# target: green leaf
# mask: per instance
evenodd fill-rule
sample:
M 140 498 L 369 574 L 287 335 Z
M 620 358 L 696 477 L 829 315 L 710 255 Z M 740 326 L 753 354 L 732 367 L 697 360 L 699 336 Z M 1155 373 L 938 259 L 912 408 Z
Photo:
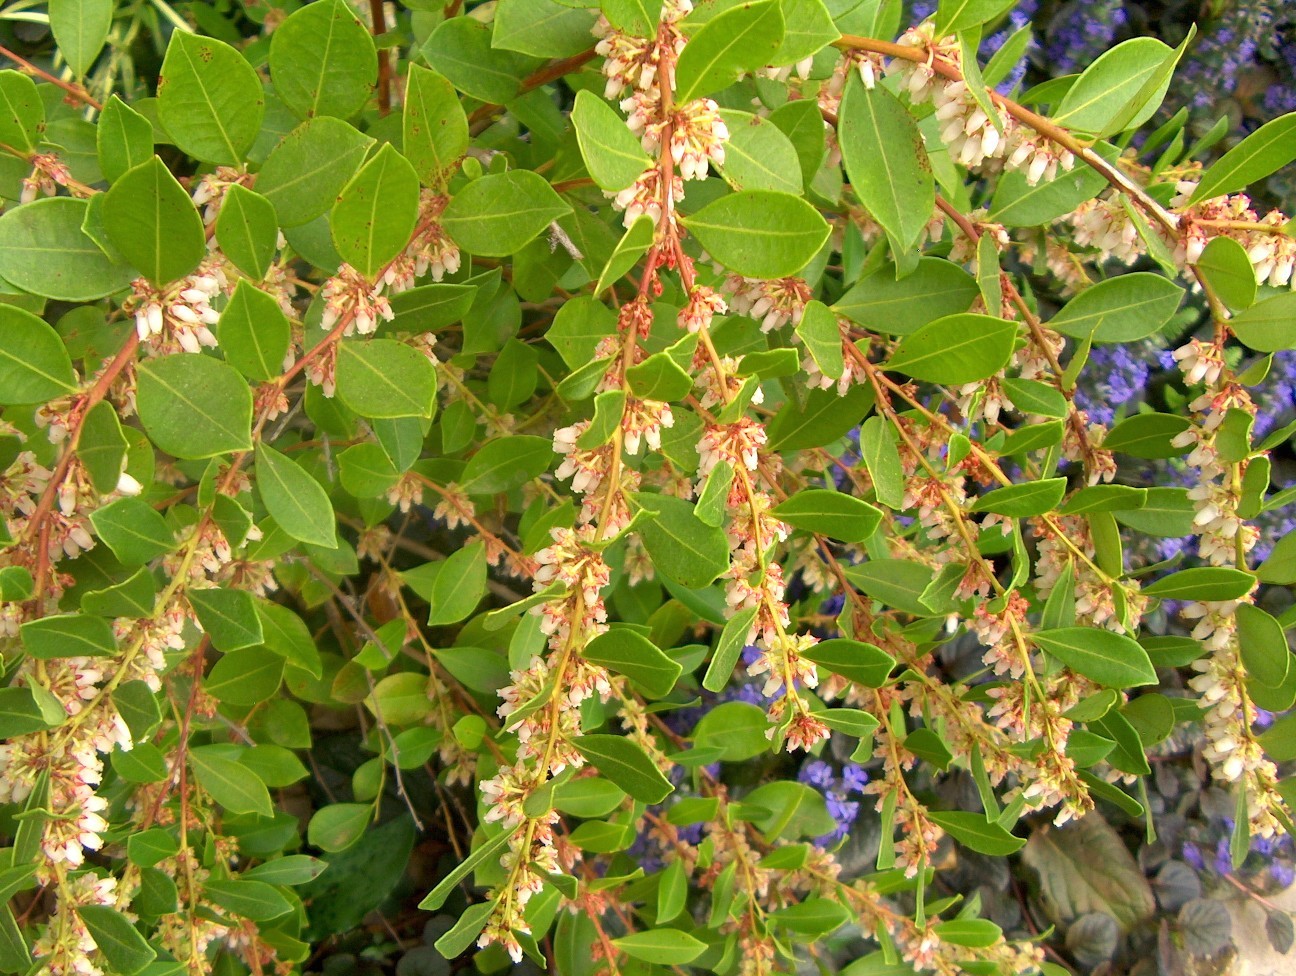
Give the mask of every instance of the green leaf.
M 1032 24 L 1026 23 L 1010 35 L 988 61 L 982 72 L 982 80 L 985 85 L 995 87 L 1006 80 L 1025 55 L 1033 37 Z
M 1025 841 L 1013 835 L 999 823 L 987 821 L 984 815 L 971 812 L 951 812 L 933 811 L 928 814 L 929 819 L 943 829 L 960 844 L 979 853 L 994 857 L 1001 857 L 1014 853 L 1025 845 Z
M 813 390 L 806 396 L 803 408 L 793 401 L 786 404 L 770 423 L 767 429 L 770 449 L 783 452 L 819 447 L 831 443 L 846 434 L 859 423 L 860 418 L 867 415 L 874 402 L 874 391 L 868 386 L 852 386 L 843 398 L 833 390 Z
M 124 497 L 92 512 L 90 518 L 96 534 L 125 566 L 142 565 L 163 554 L 171 551 L 176 545 L 173 532 L 159 513 L 150 505 L 139 498 Z
M 1179 45 L 1149 74 L 1135 93 L 1110 119 L 1098 134 L 1098 138 L 1106 138 L 1146 122 L 1161 105 L 1175 69 L 1183 55 L 1195 39 L 1197 31 L 1193 23 Z
M 1076 209 L 1079 204 L 1095 196 L 1107 184 L 1101 174 L 1087 166 L 1077 166 L 1069 171 L 1061 170 L 1053 180 L 1040 180 L 1034 185 L 1027 183 L 1027 174 L 1019 170 L 1007 171 L 1000 178 L 990 209 L 989 219 L 1003 224 L 1007 227 L 1032 227 L 1044 225 Z M 1104 158 L 1118 156 L 1119 151 L 1112 151 L 1108 144 L 1100 143 L 1097 147 L 1098 154 Z
M 937 8 L 935 24 L 936 36 L 944 36 L 982 25 L 998 17 L 1015 4 L 1014 0 L 940 0 Z
M 706 944 L 688 933 L 676 929 L 656 928 L 630 934 L 613 940 L 612 944 L 628 956 L 649 963 L 674 966 L 688 964 L 700 956 L 707 948 Z
M 635 799 L 651 804 L 659 803 L 672 792 L 672 786 L 648 755 L 635 743 L 619 735 L 596 734 L 579 736 L 571 743 L 607 778 Z
M 526 435 L 517 435 L 493 440 L 483 445 L 469 461 L 457 483 L 465 493 L 485 495 L 511 491 L 545 471 L 554 456 L 550 439 Z
M 277 249 L 278 221 L 276 210 L 267 198 L 236 183 L 227 188 L 216 223 L 216 240 L 225 256 L 242 272 L 257 281 L 263 279 L 273 260 Z
M 244 279 L 239 281 L 234 293 L 221 315 L 219 326 L 220 345 L 227 362 L 249 379 L 265 382 L 277 378 L 281 373 L 291 338 L 291 327 L 277 300 Z M 221 216 L 228 210 L 228 201 Z
M 659 352 L 650 356 L 640 363 L 626 370 L 626 378 L 634 395 L 643 400 L 667 401 L 680 400 L 693 389 L 693 378 L 666 352 Z
M 969 510 L 976 512 L 990 512 L 1006 516 L 1022 518 L 1043 514 L 1056 508 L 1064 497 L 1068 479 L 1060 477 L 1007 486 L 993 490 L 977 498 Z
M 1102 511 L 1127 511 L 1141 509 L 1148 501 L 1148 489 L 1116 484 L 1102 484 L 1083 488 L 1073 494 L 1058 510 L 1059 514 L 1079 514 Z
M 934 207 L 934 180 L 921 135 L 914 119 L 897 98 L 881 85 L 869 88 L 852 72 L 840 106 L 838 130 L 844 164 L 854 190 L 869 214 L 884 228 L 901 252 L 912 248 L 928 222 Z
M 1296 312 L 1296 293 L 1287 291 L 1252 306 L 1229 320 L 1228 325 L 1238 340 L 1251 349 L 1264 353 L 1296 348 L 1296 329 L 1292 325 Z
M 832 14 L 822 0 L 783 0 L 782 6 L 785 28 L 781 44 L 768 63 L 776 66 L 791 65 L 816 54 L 840 37 L 841 33 L 834 24 Z
M 601 294 L 605 289 L 631 270 L 652 243 L 655 225 L 651 217 L 645 215 L 638 218 L 631 227 L 627 229 L 617 244 L 605 265 L 595 288 L 595 294 Z M 566 302 L 564 309 L 574 306 L 575 302 Z M 607 308 L 600 304 L 598 308 Z
M 320 117 L 307 120 L 284 137 L 266 159 L 257 177 L 256 190 L 274 205 L 281 227 L 290 228 L 306 224 L 330 210 L 339 194 L 361 165 L 374 141 L 351 125 L 335 118 Z
M 750 190 L 719 197 L 691 217 L 683 218 L 683 223 L 713 258 L 736 273 L 755 278 L 778 278 L 796 274 L 812 260 L 827 239 L 830 229 L 817 210 L 800 197 L 775 191 Z
M 1159 74 L 1164 80 L 1143 106 L 1126 123 L 1126 128 L 1138 127 L 1150 118 L 1164 97 L 1170 78 L 1159 70 L 1173 52 L 1167 45 L 1151 37 L 1137 37 L 1125 41 L 1101 55 L 1088 66 L 1063 97 L 1051 121 L 1068 129 L 1095 133 L 1104 130 L 1132 99 L 1143 94 L 1143 87 L 1149 78 Z
M 442 227 L 463 249 L 476 255 L 500 257 L 515 253 L 536 237 L 554 221 L 570 212 L 570 208 L 555 192 L 544 178 L 529 170 L 512 171 L 485 176 L 471 182 L 454 196 L 442 215 Z
M 470 853 L 456 864 L 422 900 L 418 906 L 421 910 L 434 911 L 440 908 L 457 885 L 480 865 L 492 859 L 507 846 L 512 837 L 511 831 L 505 831 L 483 842 L 475 843 Z
M 251 450 L 252 393 L 246 382 L 232 367 L 209 356 L 185 354 L 153 359 L 139 365 L 137 401 L 140 420 L 155 445 L 160 449 L 178 458 L 201 459 L 233 451 Z
M 487 582 L 487 566 L 484 546 L 478 542 L 459 549 L 448 557 L 433 582 L 429 596 L 430 612 L 428 623 L 435 626 L 459 622 L 471 614 L 485 594 Z
M 881 521 L 882 513 L 875 507 L 859 499 L 841 492 L 821 489 L 803 489 L 775 508 L 771 514 L 794 527 L 827 536 L 845 542 L 864 542 L 873 532 Z
M 430 65 L 449 79 L 458 90 L 485 102 L 501 104 L 512 100 L 518 93 L 522 78 L 539 63 L 537 59 L 517 53 L 493 48 L 491 44 L 492 27 L 468 17 L 453 17 L 440 24 L 425 43 L 421 51 Z
M 724 178 L 734 190 L 757 189 L 780 191 L 799 195 L 802 191 L 801 171 L 796 148 L 778 126 L 766 118 L 746 112 L 722 110 L 721 115 L 729 131 L 729 137 L 724 146 L 724 162 L 721 168 Z M 795 0 L 801 2 L 819 4 L 821 0 Z
M 425 185 L 436 188 L 443 188 L 469 146 L 469 127 L 461 103 L 449 80 L 433 70 L 411 63 L 409 67 L 402 127 L 402 151 L 413 166 L 421 182 Z
M 1174 573 L 1143 587 L 1142 594 L 1166 599 L 1223 602 L 1241 598 L 1251 591 L 1256 583 L 1256 577 L 1251 573 L 1225 567 L 1196 567 Z
M 1183 289 L 1160 275 L 1149 273 L 1128 273 L 1101 282 L 1081 292 L 1047 323 L 1050 328 L 1078 339 L 1092 338 L 1093 342 L 1131 342 L 1155 334 L 1174 316 L 1183 297 Z
M 814 362 L 824 376 L 834 381 L 841 378 L 844 368 L 842 331 L 838 324 L 836 313 L 821 302 L 813 300 L 806 303 L 801 320 L 795 327 L 795 333 L 801 339 Z
M 1178 447 L 1171 443 L 1173 438 L 1190 426 L 1190 421 L 1185 417 L 1175 414 L 1150 413 L 1131 416 L 1120 422 L 1107 434 L 1102 446 L 1106 450 L 1128 454 L 1136 457 L 1152 459 L 1177 457 L 1187 453 L 1187 449 Z
M 296 540 L 330 549 L 337 547 L 335 515 L 327 494 L 319 482 L 289 458 L 263 443 L 256 445 L 255 473 L 258 490 L 267 510 L 282 530 Z
M 727 87 L 743 74 L 769 64 L 783 41 L 784 20 L 781 8 L 774 0 L 756 0 L 726 10 L 713 18 L 692 36 L 679 58 L 675 71 L 677 103 L 682 104 Z
M 365 698 L 364 702 L 369 711 L 386 724 L 394 726 L 408 726 L 423 722 L 432 711 L 428 676 L 414 672 L 401 672 L 385 676 L 374 687 L 372 693 Z
M 248 870 L 242 874 L 243 879 L 263 881 L 270 884 L 294 886 L 309 883 L 329 868 L 329 862 L 306 855 L 297 854 L 277 857 Z
M 41 140 L 41 129 L 45 122 L 45 109 L 39 93 L 33 80 L 18 71 L 6 69 L 0 72 L 0 143 L 10 146 L 24 155 L 32 151 Z
M 224 654 L 211 669 L 204 680 L 204 690 L 219 702 L 231 705 L 249 707 L 269 700 L 278 691 L 284 674 L 285 662 L 283 658 L 262 647 L 249 647 Z
M 355 803 L 333 803 L 319 808 L 311 817 L 307 832 L 307 839 L 310 844 L 330 853 L 336 853 L 347 849 L 357 842 L 363 834 L 372 817 L 373 809 L 369 804 Z
M 850 639 L 838 638 L 819 642 L 800 652 L 801 656 L 832 672 L 866 687 L 879 688 L 886 684 L 888 677 L 896 662 L 894 658 L 874 645 Z
M 478 904 L 472 905 L 465 909 L 456 923 L 435 941 L 434 946 L 444 959 L 449 960 L 457 959 L 471 947 L 478 937 L 495 907 L 492 900 Z
M 894 335 L 908 335 L 940 318 L 966 311 L 978 295 L 978 287 L 974 278 L 956 264 L 940 258 L 922 258 L 913 272 L 897 280 L 893 266 L 884 266 L 848 290 L 833 306 L 836 312 L 871 330 Z
M 681 665 L 661 651 L 657 646 L 636 630 L 615 626 L 586 645 L 582 655 L 585 659 L 608 668 L 629 678 L 649 695 L 655 698 L 665 697 L 672 690 L 682 671 Z
M 1256 273 L 1244 247 L 1232 238 L 1220 236 L 1211 239 L 1194 265 L 1213 291 L 1233 313 L 1244 311 L 1254 303 L 1257 291 Z
M 552 0 L 499 0 L 495 10 L 491 43 L 493 48 L 521 53 L 540 58 L 562 58 L 578 54 L 589 47 L 591 30 L 598 15 L 584 8 L 584 4 L 568 4 Z
M 98 162 L 103 175 L 111 184 L 131 169 L 149 160 L 153 156 L 154 130 L 148 119 L 113 94 L 108 100 L 95 128 Z
M 426 355 L 398 341 L 386 339 L 372 339 L 365 341 L 342 342 L 338 348 L 336 376 L 338 398 L 358 415 L 371 418 L 431 417 L 436 404 L 436 376 L 434 367 Z
M 228 588 L 191 589 L 188 598 L 198 618 L 198 622 L 209 637 L 213 646 L 219 651 L 228 652 L 261 644 L 263 640 L 263 631 L 253 595 L 247 591 Z
M 126 288 L 134 275 L 130 268 L 111 259 L 83 230 L 87 217 L 88 202 L 70 197 L 41 198 L 0 215 L 0 274 L 6 281 L 27 293 L 65 301 L 92 301 Z
M 661 10 L 648 0 L 602 0 L 601 7 L 604 14 L 610 23 L 619 30 L 640 38 L 654 38 Z
M 640 143 L 617 112 L 602 99 L 589 90 L 583 90 L 577 93 L 571 116 L 581 153 L 589 173 L 601 190 L 617 192 L 631 185 L 651 164 Z
M 48 0 L 49 25 L 60 53 L 64 60 L 78 78 L 84 77 L 96 60 L 104 45 L 113 20 L 114 0 Z
M 860 447 L 861 459 L 871 478 L 878 503 L 897 511 L 902 507 L 905 493 L 905 481 L 898 450 L 896 436 L 889 422 L 883 418 L 875 415 L 867 419 L 860 428 Z
M 343 119 L 352 117 L 367 103 L 377 80 L 378 70 L 376 49 L 371 35 L 344 0 L 319 0 L 298 9 L 279 25 L 270 37 L 269 66 L 275 89 L 286 105 L 302 119 L 312 119 L 318 116 L 333 116 Z
M 655 517 L 639 524 L 639 532 L 641 540 L 659 574 L 689 589 L 698 589 L 708 586 L 729 567 L 729 544 L 722 528 L 708 526 L 695 516 L 692 504 L 682 499 L 661 494 L 635 493 L 632 500 Z
M 1037 645 L 1077 673 L 1091 679 L 1104 687 L 1119 689 L 1157 683 L 1156 675 L 1146 650 L 1130 637 L 1102 629 L 1090 627 L 1070 627 L 1036 632 L 1030 636 Z
M 94 941 L 96 947 L 113 971 L 121 976 L 133 976 L 141 971 L 156 958 L 156 952 L 127 918 L 111 906 L 95 904 L 85 904 L 76 908 L 76 913 Z
M 233 880 L 207 880 L 202 885 L 203 895 L 213 903 L 235 915 L 257 921 L 266 921 L 286 915 L 294 909 L 292 903 L 272 885 L 256 880 L 237 879 Z
M 1272 616 L 1258 607 L 1243 603 L 1234 610 L 1237 620 L 1242 661 L 1248 676 L 1248 680 L 1268 689 L 1278 689 L 1287 682 L 1291 668 L 1291 654 L 1282 625 Z
M 31 688 L 0 688 L 0 736 L 6 739 L 12 739 L 16 736 L 40 731 L 52 725 L 31 694 Z
M 903 339 L 885 367 L 916 379 L 940 384 L 959 385 L 974 382 L 991 376 L 1006 366 L 1011 357 L 1017 333 L 1017 324 L 993 316 L 966 313 L 942 317 Z
M 41 403 L 75 391 L 78 383 L 67 352 L 56 331 L 40 318 L 14 305 L 0 304 L 0 378 L 0 405 Z
M 216 803 L 232 814 L 253 814 L 266 817 L 272 816 L 274 811 L 267 788 L 259 778 L 249 775 L 247 770 L 238 762 L 218 754 L 213 750 L 220 747 L 200 747 L 189 750 L 188 757 L 189 764 L 198 782 Z
M 374 278 L 385 265 L 404 250 L 415 227 L 419 205 L 419 181 L 412 165 L 389 143 L 383 145 L 342 190 L 330 214 L 331 235 L 340 256 L 367 278 Z
M 177 30 L 172 33 L 161 69 L 157 100 L 158 118 L 175 145 L 190 156 L 205 162 L 233 166 L 241 164 L 258 135 L 265 110 L 261 81 L 256 72 L 239 51 L 217 39 Z
M 30 656 L 39 660 L 78 657 L 103 657 L 116 655 L 117 647 L 111 624 L 103 618 L 78 614 L 65 614 L 48 616 L 21 624 L 20 631 L 23 647 Z
M 736 614 L 725 623 L 709 665 L 702 682 L 703 687 L 709 691 L 717 693 L 727 685 L 744 647 L 758 608 L 751 607 Z
M 194 270 L 207 253 L 203 222 L 189 196 L 156 155 L 120 177 L 106 194 L 103 207 L 104 227 L 112 243 L 130 263 L 156 285 L 164 285 L 184 277 Z
M 1290 113 L 1267 122 L 1227 152 L 1208 169 L 1189 199 L 1189 205 L 1211 198 L 1242 190 L 1258 182 L 1296 158 L 1296 113 Z

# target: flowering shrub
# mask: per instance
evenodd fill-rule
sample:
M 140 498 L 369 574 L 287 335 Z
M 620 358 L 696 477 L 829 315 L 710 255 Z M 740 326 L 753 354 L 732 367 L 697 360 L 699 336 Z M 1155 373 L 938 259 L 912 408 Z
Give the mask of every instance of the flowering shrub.
M 1256 206 L 1243 191 L 1296 158 L 1296 115 L 1272 119 L 1205 168 L 1184 150 L 1183 115 L 1147 133 L 1185 50 L 1142 36 L 1076 58 L 1076 74 L 1020 93 L 1029 15 L 1000 0 L 945 0 L 909 28 L 894 0 L 631 3 L 505 0 L 489 5 L 191 4 L 192 24 L 167 5 L 49 2 L 53 56 L 0 72 L 0 228 L 4 686 L 0 691 L 0 799 L 7 805 L 0 971 L 49 974 L 298 973 L 402 885 L 416 884 L 429 944 L 397 969 L 417 973 L 470 952 L 485 973 L 523 962 L 562 973 L 791 972 L 800 960 L 867 973 L 1064 973 L 1062 951 L 1087 966 L 1152 916 L 1153 889 L 1105 818 L 1141 820 L 1152 838 L 1174 785 L 1149 762 L 1186 736 L 1226 813 L 1165 840 L 1156 898 L 1180 912 L 1176 951 L 1214 951 L 1194 867 L 1236 886 L 1290 874 L 1295 785 L 1278 765 L 1296 755 L 1296 683 L 1282 606 L 1296 569 L 1282 469 L 1293 424 L 1296 241 L 1286 214 Z M 968 864 L 1008 885 L 1004 859 L 1020 851 L 1067 943 L 960 892 Z M 161 56 L 156 85 L 133 70 L 149 42 Z M 1275 908 L 1273 943 L 1291 945 L 1291 921 Z

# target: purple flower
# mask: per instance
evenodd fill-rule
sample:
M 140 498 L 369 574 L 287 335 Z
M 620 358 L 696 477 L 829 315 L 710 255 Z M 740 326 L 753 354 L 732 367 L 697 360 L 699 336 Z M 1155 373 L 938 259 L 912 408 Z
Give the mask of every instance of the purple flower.
M 1148 358 L 1137 348 L 1122 344 L 1100 345 L 1092 350 L 1082 381 L 1076 390 L 1077 404 L 1096 422 L 1109 425 L 1113 422 L 1117 408 L 1141 396 L 1145 390 L 1150 373 Z
M 1200 849 L 1196 843 L 1192 842 L 1184 842 L 1181 853 L 1184 861 L 1198 871 L 1204 869 L 1204 861 Z
M 842 785 L 847 791 L 862 794 L 869 779 L 867 772 L 860 766 L 854 763 L 849 763 L 842 768 Z
M 1271 876 L 1281 887 L 1285 888 L 1291 886 L 1296 880 L 1296 869 L 1291 865 L 1285 862 L 1280 861 L 1276 861 L 1271 864 L 1269 869 Z
M 816 759 L 808 762 L 803 765 L 798 775 L 798 780 L 803 783 L 814 786 L 825 791 L 833 787 L 835 780 L 832 768 L 826 761 Z
M 1118 33 L 1128 20 L 1123 0 L 1087 0 L 1083 2 L 1071 1 L 1058 11 L 1049 27 L 1045 56 L 1056 74 L 1068 74 L 1081 70 L 1112 45 Z

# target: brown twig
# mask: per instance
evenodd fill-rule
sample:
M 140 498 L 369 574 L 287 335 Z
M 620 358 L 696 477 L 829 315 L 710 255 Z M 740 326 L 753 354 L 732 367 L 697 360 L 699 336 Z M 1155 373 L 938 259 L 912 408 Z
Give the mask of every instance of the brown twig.
M 70 98 L 81 102 L 91 107 L 97 111 L 102 111 L 103 105 L 92 96 L 86 89 L 79 85 L 65 81 L 33 64 L 5 47 L 0 46 L 0 55 L 13 61 L 21 72 L 53 84 L 66 92 Z

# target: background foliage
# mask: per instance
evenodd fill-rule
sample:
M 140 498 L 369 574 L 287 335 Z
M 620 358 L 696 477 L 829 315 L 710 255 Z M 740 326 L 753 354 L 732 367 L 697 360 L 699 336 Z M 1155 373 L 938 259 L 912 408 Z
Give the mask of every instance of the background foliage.
M 1 833 L 0 972 L 64 974 L 479 971 L 968 973 L 1224 971 L 1235 953 L 1227 895 L 1247 898 L 1277 953 L 1291 948 L 1293 923 L 1275 895 L 1292 883 L 1296 676 L 1286 638 L 1296 571 L 1289 440 L 1296 422 L 1296 244 L 1282 207 L 1296 150 L 1293 19 L 1283 4 L 840 0 L 455 2 L 16 0 L 0 10 L 0 427 Z

